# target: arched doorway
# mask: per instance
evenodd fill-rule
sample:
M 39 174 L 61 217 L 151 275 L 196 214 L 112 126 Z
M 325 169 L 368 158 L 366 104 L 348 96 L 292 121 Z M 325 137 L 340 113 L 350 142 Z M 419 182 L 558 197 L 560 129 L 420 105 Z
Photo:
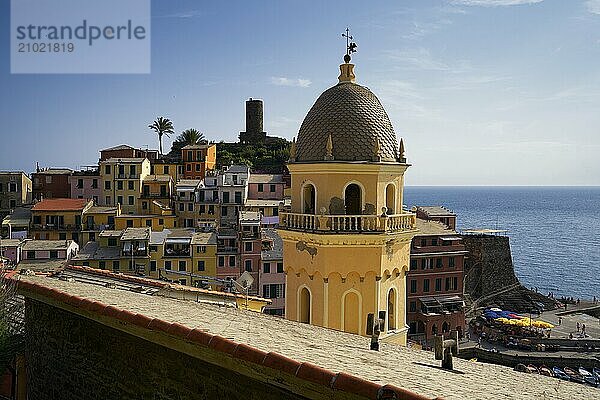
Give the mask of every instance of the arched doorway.
M 386 190 L 386 205 L 387 211 L 385 212 L 389 215 L 396 213 L 395 212 L 396 187 L 391 183 L 387 185 Z
M 309 289 L 304 287 L 300 290 L 299 303 L 299 322 L 306 323 L 310 323 L 311 303 L 311 295 Z
M 362 206 L 361 189 L 359 185 L 352 183 L 347 186 L 345 190 L 344 196 L 345 208 L 347 215 L 360 215 L 362 211 Z
M 360 329 L 359 324 L 360 321 L 359 298 L 356 292 L 348 292 L 344 297 L 343 308 L 344 306 L 344 326 L 343 330 L 346 332 L 358 334 Z
M 395 289 L 391 288 L 388 294 L 388 331 L 391 330 L 395 330 L 396 328 L 396 293 Z
M 303 210 L 302 210 L 304 214 L 315 214 L 316 204 L 316 191 L 314 185 L 307 183 L 303 188 Z

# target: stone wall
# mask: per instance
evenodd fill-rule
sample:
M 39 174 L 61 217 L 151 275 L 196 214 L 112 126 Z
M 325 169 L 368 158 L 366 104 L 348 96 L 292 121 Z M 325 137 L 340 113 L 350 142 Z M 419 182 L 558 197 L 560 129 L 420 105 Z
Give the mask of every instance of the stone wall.
M 552 299 L 528 289 L 521 285 L 515 274 L 510 247 L 509 238 L 505 236 L 483 235 L 463 235 L 463 242 L 466 249 L 469 253 L 465 261 L 464 269 L 465 273 L 465 281 L 464 292 L 474 301 L 478 307 L 497 306 L 501 308 L 523 313 L 542 309 L 553 309 L 557 307 L 557 303 Z
M 114 329 L 90 320 L 31 299 L 27 299 L 26 310 L 28 380 L 29 398 L 41 400 L 62 399 L 214 399 L 298 399 L 299 397 L 274 386 L 264 384 L 220 367 L 206 363 L 190 356 Z

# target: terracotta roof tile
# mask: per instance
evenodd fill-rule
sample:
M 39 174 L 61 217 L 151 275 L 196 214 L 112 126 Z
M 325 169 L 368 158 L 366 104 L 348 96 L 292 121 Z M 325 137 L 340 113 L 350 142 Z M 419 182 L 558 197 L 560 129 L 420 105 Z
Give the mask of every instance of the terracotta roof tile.
M 56 199 L 45 199 L 37 203 L 32 207 L 32 211 L 82 211 L 90 201 L 85 199 L 76 199 L 58 198 Z

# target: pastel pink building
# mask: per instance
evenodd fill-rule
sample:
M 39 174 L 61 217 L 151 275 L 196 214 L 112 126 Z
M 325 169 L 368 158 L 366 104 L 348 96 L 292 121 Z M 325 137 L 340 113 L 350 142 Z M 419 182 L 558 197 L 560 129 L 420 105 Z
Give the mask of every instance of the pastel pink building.
M 71 198 L 76 199 L 84 199 L 93 200 L 95 205 L 103 205 L 102 187 L 102 183 L 97 166 L 95 169 L 83 170 L 74 172 L 69 178 L 70 189 Z
M 21 245 L 22 241 L 19 239 L 4 239 L 0 238 L 0 262 L 3 261 L 10 263 L 8 264 L 16 265 L 20 261 L 21 253 Z
M 283 200 L 285 183 L 282 175 L 260 174 L 251 174 L 249 179 L 248 188 L 248 199 L 259 200 Z
M 283 267 L 283 254 L 282 249 L 283 247 L 282 240 L 274 228 L 262 229 L 262 241 L 263 249 L 261 254 L 262 258 L 262 264 L 259 275 L 259 296 L 271 299 L 272 303 L 265 307 L 265 313 L 281 316 L 285 316 L 285 275 Z

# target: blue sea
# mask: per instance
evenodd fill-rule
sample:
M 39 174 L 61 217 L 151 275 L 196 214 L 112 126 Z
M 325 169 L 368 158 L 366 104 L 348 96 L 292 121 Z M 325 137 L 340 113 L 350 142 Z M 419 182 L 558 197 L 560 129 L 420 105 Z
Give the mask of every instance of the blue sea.
M 510 240 L 515 271 L 521 283 L 530 288 L 537 287 L 540 293 L 554 292 L 557 297 L 564 295 L 583 298 L 600 297 L 600 187 L 413 187 L 405 187 L 404 204 L 409 207 L 416 205 L 442 205 L 457 213 L 457 230 L 476 228 L 506 229 Z

